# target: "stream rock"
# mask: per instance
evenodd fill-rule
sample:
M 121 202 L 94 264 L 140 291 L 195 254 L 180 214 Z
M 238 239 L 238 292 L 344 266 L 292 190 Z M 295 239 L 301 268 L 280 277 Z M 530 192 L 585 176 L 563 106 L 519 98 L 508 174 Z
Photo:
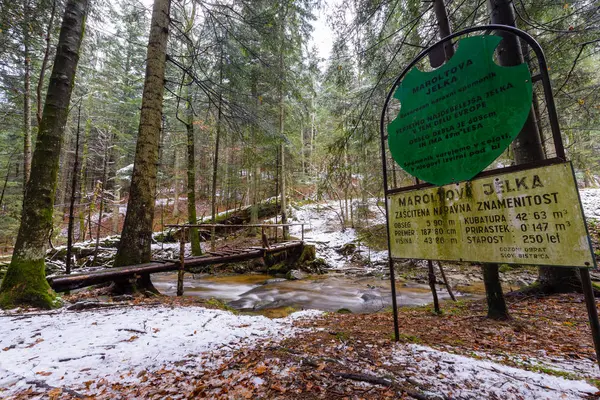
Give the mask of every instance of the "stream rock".
M 306 278 L 308 275 L 305 273 L 301 271 L 297 270 L 290 270 L 286 275 L 286 279 L 291 280 L 298 280 Z
M 339 254 L 346 256 L 347 256 L 351 255 L 355 253 L 357 249 L 357 247 L 355 243 L 349 242 L 351 243 L 347 243 L 342 246 L 338 248 L 335 248 L 335 251 Z

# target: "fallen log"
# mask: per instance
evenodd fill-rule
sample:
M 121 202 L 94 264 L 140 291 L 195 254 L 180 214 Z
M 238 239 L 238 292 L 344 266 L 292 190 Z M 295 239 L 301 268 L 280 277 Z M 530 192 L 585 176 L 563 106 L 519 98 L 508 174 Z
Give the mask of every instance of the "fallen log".
M 112 268 L 94 272 L 52 276 L 47 278 L 48 282 L 53 289 L 58 292 L 72 290 L 125 278 L 136 276 L 162 272 L 174 271 L 179 268 L 179 262 L 163 262 L 157 261 L 154 262 L 136 265 Z M 262 248 L 258 248 L 248 249 L 244 252 L 240 252 L 232 254 L 208 255 L 190 258 L 185 260 L 185 268 L 189 268 L 217 264 L 244 261 L 263 257 L 268 254 L 275 253 L 303 246 L 303 242 L 299 241 L 293 241 L 277 244 L 268 249 Z

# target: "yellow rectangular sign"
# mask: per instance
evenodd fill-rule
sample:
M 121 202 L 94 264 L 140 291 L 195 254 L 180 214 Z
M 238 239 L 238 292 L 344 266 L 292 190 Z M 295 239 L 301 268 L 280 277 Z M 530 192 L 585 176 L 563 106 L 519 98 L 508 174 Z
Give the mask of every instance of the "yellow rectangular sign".
M 571 163 L 562 163 L 543 167 L 477 179 L 471 181 L 392 194 L 388 196 L 388 228 L 390 236 L 392 258 L 405 258 L 492 263 L 508 263 L 591 268 L 595 267 L 595 260 L 586 227 Z

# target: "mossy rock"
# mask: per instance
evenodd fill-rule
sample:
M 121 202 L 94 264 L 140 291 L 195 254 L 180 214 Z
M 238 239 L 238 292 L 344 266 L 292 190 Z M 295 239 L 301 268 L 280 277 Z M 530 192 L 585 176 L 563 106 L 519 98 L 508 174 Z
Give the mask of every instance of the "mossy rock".
M 301 271 L 297 270 L 289 270 L 286 275 L 286 279 L 291 280 L 299 280 L 303 279 L 307 277 L 307 274 Z
M 104 240 L 100 241 L 100 243 L 103 247 L 112 248 L 118 248 L 118 246 L 120 242 L 120 236 L 113 236 L 111 237 L 105 238 Z
M 154 235 L 153 234 L 153 239 L 157 242 L 167 243 L 171 243 L 178 242 L 178 238 L 176 236 L 176 231 L 174 230 L 170 230 L 166 231 L 160 232 Z
M 289 268 L 288 267 L 285 262 L 281 262 L 270 266 L 267 271 L 271 274 L 283 274 L 287 273 Z
M 339 254 L 347 256 L 355 253 L 357 248 L 356 244 L 354 243 L 345 243 L 341 248 L 334 250 Z
M 298 260 L 299 263 L 306 263 L 314 261 L 316 258 L 316 247 L 313 245 L 304 245 L 302 251 L 302 252 Z

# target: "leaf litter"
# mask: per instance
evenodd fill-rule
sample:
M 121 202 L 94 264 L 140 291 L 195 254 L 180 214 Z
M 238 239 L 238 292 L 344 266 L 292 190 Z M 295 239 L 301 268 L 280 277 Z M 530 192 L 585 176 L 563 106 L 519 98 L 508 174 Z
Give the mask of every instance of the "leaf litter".
M 224 398 L 356 399 L 405 398 L 432 399 L 565 399 L 596 398 L 597 390 L 592 384 L 599 376 L 584 306 L 580 295 L 560 295 L 543 298 L 518 299 L 510 305 L 512 321 L 499 322 L 486 319 L 483 300 L 444 304 L 444 315 L 433 315 L 428 307 L 405 308 L 400 310 L 401 342 L 393 342 L 392 314 L 388 312 L 372 314 L 325 314 L 306 310 L 281 319 L 242 315 L 199 307 L 192 303 L 163 299 L 94 310 L 40 313 L 0 314 L 0 396 L 19 400 L 39 396 L 50 398 Z M 31 332 L 40 333 L 31 347 Z

